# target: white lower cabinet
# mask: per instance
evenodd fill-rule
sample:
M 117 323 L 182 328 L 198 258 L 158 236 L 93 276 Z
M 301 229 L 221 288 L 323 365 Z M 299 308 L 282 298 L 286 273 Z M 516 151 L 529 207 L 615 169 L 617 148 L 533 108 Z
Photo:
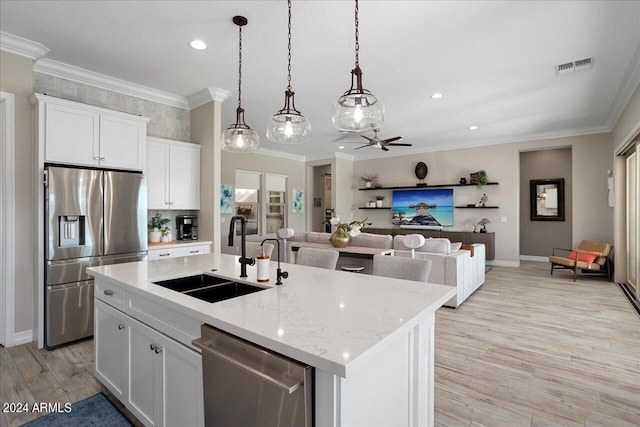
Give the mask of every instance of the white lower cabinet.
M 202 359 L 199 353 L 110 306 L 96 299 L 95 345 L 96 351 L 96 376 L 114 395 L 120 399 L 136 418 L 146 426 L 204 426 L 204 410 L 202 376 Z
M 172 258 L 182 256 L 190 256 L 210 253 L 211 249 L 211 244 L 204 245 L 194 245 L 182 247 L 160 248 L 157 249 L 153 248 L 148 248 L 148 260 L 164 259 L 168 258 Z
M 127 315 L 95 298 L 95 329 L 94 333 L 95 357 L 95 376 L 122 402 L 126 402 L 128 364 L 127 349 Z

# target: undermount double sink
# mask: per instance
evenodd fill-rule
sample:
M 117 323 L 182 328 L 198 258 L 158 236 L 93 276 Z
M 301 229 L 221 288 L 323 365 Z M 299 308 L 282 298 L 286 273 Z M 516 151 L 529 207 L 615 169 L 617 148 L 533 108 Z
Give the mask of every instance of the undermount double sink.
M 261 287 L 243 283 L 235 282 L 229 279 L 205 274 L 184 277 L 154 282 L 153 283 L 159 286 L 164 287 L 207 302 L 214 303 L 267 289 Z

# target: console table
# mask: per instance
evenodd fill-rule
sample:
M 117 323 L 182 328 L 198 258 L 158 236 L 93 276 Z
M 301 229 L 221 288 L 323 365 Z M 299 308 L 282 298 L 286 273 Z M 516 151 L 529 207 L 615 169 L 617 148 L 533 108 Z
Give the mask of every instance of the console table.
M 404 235 L 411 234 L 420 234 L 426 237 L 439 238 L 439 237 L 446 238 L 453 242 L 461 242 L 465 245 L 469 245 L 475 243 L 481 243 L 485 245 L 486 253 L 486 260 L 491 260 L 495 259 L 495 232 L 479 233 L 475 233 L 468 231 L 429 230 L 425 229 L 391 228 L 365 228 L 363 232 L 378 234 Z

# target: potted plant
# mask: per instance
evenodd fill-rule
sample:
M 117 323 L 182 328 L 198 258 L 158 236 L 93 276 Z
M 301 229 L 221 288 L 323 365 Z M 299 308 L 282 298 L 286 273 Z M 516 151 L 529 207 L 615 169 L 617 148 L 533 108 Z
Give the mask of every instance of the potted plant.
M 169 218 L 162 218 L 162 214 L 158 213 L 152 217 L 149 226 L 149 242 L 160 242 L 163 236 L 167 235 L 169 231 L 167 224 L 172 220 Z
M 476 226 L 479 226 L 480 228 L 479 232 L 482 233 L 487 233 L 486 225 L 491 223 L 491 221 L 487 218 L 483 218 L 474 224 L 474 233 L 475 231 Z
M 379 195 L 377 196 L 376 197 L 376 207 L 380 208 L 382 207 L 382 203 L 385 197 L 386 196 Z
M 373 180 L 374 182 L 377 178 L 377 174 L 369 175 L 370 174 L 366 174 L 361 176 L 361 180 L 365 183 L 365 187 L 367 188 L 371 188 L 372 186 Z
M 488 178 L 487 174 L 485 170 L 481 170 L 472 174 L 471 175 L 471 183 L 476 184 L 477 188 L 481 188 L 484 186 L 488 183 Z

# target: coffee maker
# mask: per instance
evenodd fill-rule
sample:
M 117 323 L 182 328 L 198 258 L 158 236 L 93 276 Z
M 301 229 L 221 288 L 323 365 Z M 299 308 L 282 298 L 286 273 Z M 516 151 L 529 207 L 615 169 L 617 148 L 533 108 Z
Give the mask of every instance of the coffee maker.
M 177 240 L 198 240 L 197 227 L 197 216 L 189 215 L 176 215 L 177 233 Z

